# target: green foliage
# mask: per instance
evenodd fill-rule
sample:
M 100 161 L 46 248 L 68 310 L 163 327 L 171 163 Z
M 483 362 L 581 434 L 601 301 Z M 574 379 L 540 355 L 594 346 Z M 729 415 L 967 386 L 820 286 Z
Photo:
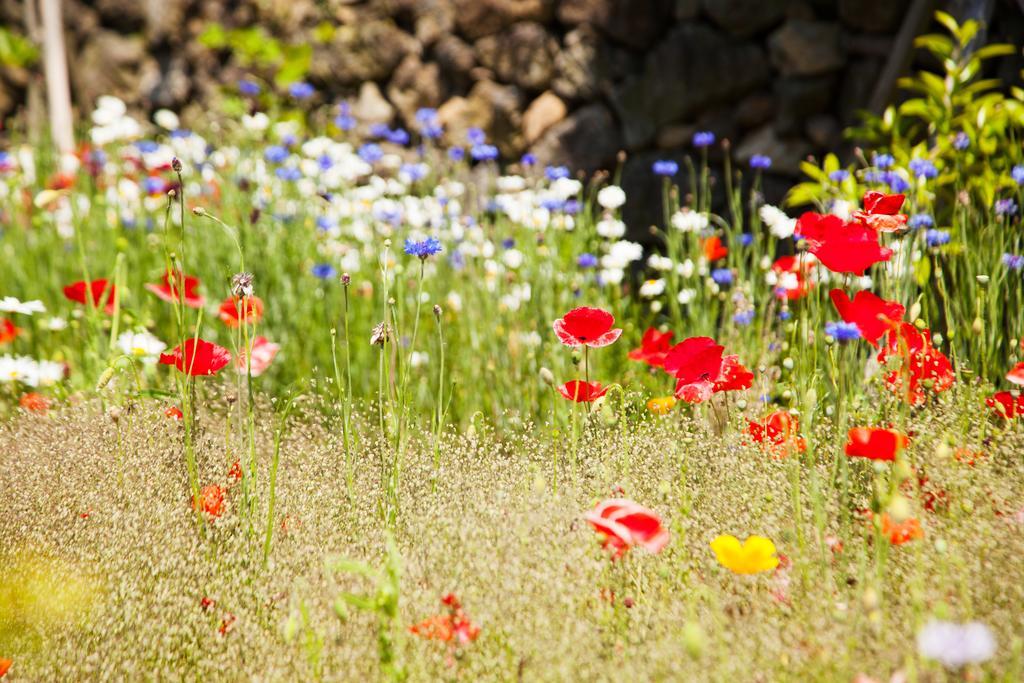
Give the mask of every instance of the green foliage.
M 32 66 L 38 60 L 39 52 L 36 46 L 26 38 L 0 25 L 0 65 L 11 67 L 25 67 Z
M 215 22 L 207 25 L 198 39 L 201 44 L 211 49 L 230 51 L 243 67 L 256 69 L 274 74 L 274 79 L 279 88 L 304 79 L 310 67 L 312 55 L 312 47 L 309 43 L 291 44 L 285 43 L 273 37 L 262 26 L 228 29 Z

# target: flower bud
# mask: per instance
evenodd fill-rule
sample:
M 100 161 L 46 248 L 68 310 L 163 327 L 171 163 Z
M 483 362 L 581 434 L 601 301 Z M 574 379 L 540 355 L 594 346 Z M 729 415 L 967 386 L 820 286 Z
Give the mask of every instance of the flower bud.
M 436 318 L 440 319 L 440 318 L 442 314 L 442 309 L 440 305 L 436 304 L 433 307 L 433 312 Z
M 341 275 L 341 284 L 347 287 L 351 282 L 351 278 L 350 274 L 346 272 Z
M 201 206 L 197 206 L 192 209 L 192 213 L 197 216 L 201 217 L 206 215 L 205 209 Z
M 177 157 L 173 157 L 171 163 L 172 170 L 179 175 L 182 172 L 183 166 L 181 161 Z
M 110 383 L 115 373 L 115 368 L 109 367 L 104 370 L 99 379 L 96 386 L 96 391 L 103 389 L 106 385 Z
M 984 330 L 984 325 L 982 320 L 980 317 L 976 317 L 972 323 L 971 329 L 973 334 L 978 335 L 982 334 Z
M 549 369 L 545 367 L 541 367 L 539 373 L 541 380 L 546 384 L 550 386 L 555 386 L 555 378 L 553 374 Z

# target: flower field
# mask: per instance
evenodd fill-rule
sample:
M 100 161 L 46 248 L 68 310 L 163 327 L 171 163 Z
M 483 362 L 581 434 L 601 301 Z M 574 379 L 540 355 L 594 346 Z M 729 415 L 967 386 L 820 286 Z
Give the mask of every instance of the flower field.
M 1023 415 L 1024 92 L 978 77 L 984 61 L 1013 49 L 999 44 L 967 52 L 976 27 L 939 16 L 947 32 L 918 39 L 946 72 L 906 79 L 904 100 L 853 132 L 872 146 L 803 163 L 804 177 L 777 206 L 765 200 L 766 154 L 738 168 L 714 132 L 694 133 L 686 161 L 657 160 L 648 181 L 661 188 L 660 222 L 648 229 L 621 220 L 629 198 L 616 169 L 588 176 L 526 156 L 504 160 L 482 129 L 452 140 L 432 109 L 420 109 L 412 129 L 363 124 L 345 103 L 312 107 L 313 85 L 246 79 L 229 87 L 241 112 L 211 112 L 204 126 L 188 129 L 167 109 L 142 123 L 115 97 L 100 98 L 74 154 L 54 155 L 11 136 L 0 145 L 0 674 L 5 680 L 491 680 L 1016 681 L 1024 678 L 1024 518 Z

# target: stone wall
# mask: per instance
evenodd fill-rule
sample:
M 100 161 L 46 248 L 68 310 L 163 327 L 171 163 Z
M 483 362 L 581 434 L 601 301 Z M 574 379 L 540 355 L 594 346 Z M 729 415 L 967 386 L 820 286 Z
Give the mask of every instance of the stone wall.
M 86 112 L 99 94 L 116 94 L 141 111 L 167 107 L 198 115 L 246 71 L 228 51 L 204 48 L 196 39 L 210 21 L 229 27 L 258 25 L 284 40 L 314 45 L 309 79 L 325 102 L 348 98 L 363 117 L 409 126 L 417 107 L 436 107 L 453 140 L 474 124 L 485 129 L 508 159 L 532 150 L 543 162 L 564 162 L 586 171 L 612 166 L 620 149 L 628 152 L 627 174 L 645 172 L 654 158 L 677 156 L 687 150 L 694 130 L 710 130 L 731 141 L 733 155 L 741 164 L 756 152 L 773 157 L 772 174 L 793 175 L 805 155 L 840 145 L 842 129 L 868 101 L 911 0 L 229 0 L 65 0 L 66 21 L 75 101 Z M 0 115 L 18 109 L 29 74 L 10 70 L 1 75 Z M 1011 0 L 996 1 L 994 27 L 1007 36 L 1024 35 L 1018 6 Z M 15 27 L 25 19 L 21 0 L 0 0 L 0 19 Z

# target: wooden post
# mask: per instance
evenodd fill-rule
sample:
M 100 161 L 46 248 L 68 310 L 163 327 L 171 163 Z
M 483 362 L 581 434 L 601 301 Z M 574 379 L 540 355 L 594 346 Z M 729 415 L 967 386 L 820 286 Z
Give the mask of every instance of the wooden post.
M 932 14 L 934 0 L 914 0 L 906 14 L 889 57 L 877 82 L 869 103 L 869 110 L 876 115 L 881 115 L 890 99 L 900 76 L 908 69 L 912 59 L 915 39 L 926 25 Z
M 74 152 L 74 142 L 67 60 L 60 0 L 40 0 L 40 13 L 43 31 L 43 48 L 49 115 L 52 138 L 59 152 L 63 153 Z

